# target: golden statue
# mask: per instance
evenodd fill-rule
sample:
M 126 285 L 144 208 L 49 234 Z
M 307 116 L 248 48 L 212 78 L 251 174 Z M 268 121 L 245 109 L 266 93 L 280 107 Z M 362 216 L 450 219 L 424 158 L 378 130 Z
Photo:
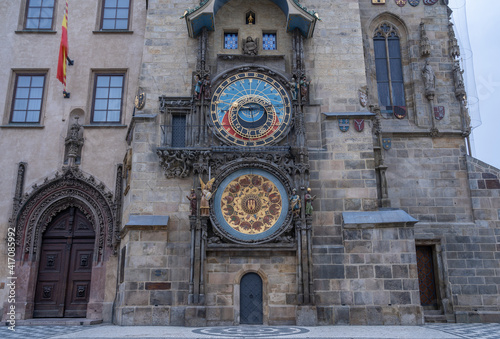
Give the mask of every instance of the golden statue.
M 199 180 L 201 185 L 201 191 L 202 193 L 200 205 L 200 215 L 203 216 L 209 216 L 209 200 L 211 199 L 212 195 L 212 187 L 214 180 L 215 182 L 215 177 L 211 179 L 205 184 L 201 178 L 200 176 Z

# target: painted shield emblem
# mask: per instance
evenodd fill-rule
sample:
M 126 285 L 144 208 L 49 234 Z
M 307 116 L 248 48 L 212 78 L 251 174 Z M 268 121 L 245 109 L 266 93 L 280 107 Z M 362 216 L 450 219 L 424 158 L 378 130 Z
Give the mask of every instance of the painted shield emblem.
M 364 119 L 354 119 L 354 127 L 356 131 L 361 132 L 363 131 L 364 127 Z
M 372 4 L 376 5 L 385 4 L 385 0 L 372 0 Z
M 395 0 L 396 4 L 400 7 L 402 7 L 406 5 L 407 1 L 408 0 Z
M 387 150 L 391 149 L 391 139 L 389 138 L 383 138 L 382 141 L 382 145 L 385 150 Z
M 419 5 L 420 4 L 420 0 L 408 0 L 408 2 L 411 6 L 415 7 Z
M 438 0 L 423 0 L 423 3 L 426 5 L 432 5 L 436 4 Z
M 340 130 L 343 132 L 347 132 L 349 129 L 349 119 L 343 119 L 339 118 L 338 121 Z
M 402 119 L 406 117 L 407 111 L 406 106 L 393 106 L 394 114 L 395 117 L 399 119 Z
M 144 108 L 146 101 L 145 93 L 143 92 L 136 95 L 134 103 L 137 110 L 141 110 Z
M 358 93 L 360 104 L 362 107 L 366 107 L 368 102 L 368 98 L 366 92 L 359 90 Z
M 444 118 L 445 114 L 445 107 L 443 106 L 436 106 L 438 107 L 434 107 L 434 111 L 435 119 L 438 120 L 442 120 Z

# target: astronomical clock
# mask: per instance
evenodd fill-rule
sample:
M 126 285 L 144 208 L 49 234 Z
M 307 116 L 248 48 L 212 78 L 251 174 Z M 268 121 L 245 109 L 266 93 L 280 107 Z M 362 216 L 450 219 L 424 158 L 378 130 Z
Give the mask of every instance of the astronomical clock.
M 290 130 L 292 118 L 292 104 L 288 91 L 280 81 L 264 73 L 248 71 L 234 74 L 221 81 L 214 90 L 210 106 L 210 118 L 209 122 L 222 143 L 228 146 L 248 148 L 252 153 L 257 149 L 272 150 L 272 146 L 277 144 L 287 136 Z M 289 179 L 278 170 L 265 163 L 254 160 L 246 164 L 230 168 L 218 178 L 217 189 L 213 196 L 211 217 L 215 228 L 226 238 L 237 243 L 258 243 L 267 241 L 279 235 L 291 221 L 289 210 Z M 246 160 L 241 158 L 236 161 L 240 163 Z
M 223 81 L 215 90 L 212 98 L 210 116 L 213 127 L 223 141 L 231 145 L 255 147 L 275 144 L 285 136 L 291 122 L 291 103 L 287 92 L 280 82 L 264 74 L 256 72 L 246 72 L 236 74 Z

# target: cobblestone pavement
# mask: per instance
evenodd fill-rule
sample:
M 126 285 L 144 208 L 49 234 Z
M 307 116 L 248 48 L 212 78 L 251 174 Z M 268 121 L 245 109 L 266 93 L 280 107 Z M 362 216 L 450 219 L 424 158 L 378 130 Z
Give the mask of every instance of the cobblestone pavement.
M 88 326 L 17 326 L 13 332 L 6 327 L 0 327 L 0 338 L 4 339 L 17 338 L 29 339 L 48 338 L 58 339 L 69 338 L 109 339 L 122 338 L 146 338 L 150 339 L 163 338 L 216 338 L 220 339 L 251 338 L 334 338 L 338 339 L 357 338 L 384 339 L 459 339 L 463 338 L 484 339 L 500 339 L 500 324 L 431 324 L 423 326 L 324 326 L 312 327 L 290 326 L 248 326 L 195 328 L 155 326 L 151 327 L 141 326 L 117 326 L 106 324 Z

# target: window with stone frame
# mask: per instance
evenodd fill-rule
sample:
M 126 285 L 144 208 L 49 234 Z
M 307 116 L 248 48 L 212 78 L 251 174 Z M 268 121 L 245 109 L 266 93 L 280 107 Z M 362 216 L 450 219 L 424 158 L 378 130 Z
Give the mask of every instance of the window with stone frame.
M 128 30 L 129 28 L 130 9 L 131 5 L 131 0 L 102 0 L 102 4 L 101 25 L 100 29 L 104 31 L 109 30 Z
M 232 32 L 233 33 L 227 32 L 225 32 L 224 35 L 224 49 L 234 49 L 234 50 L 238 49 L 238 33 Z
M 26 0 L 25 18 L 24 29 L 27 30 L 52 30 L 53 24 L 54 12 L 55 4 L 55 0 Z
M 32 74 L 24 73 L 16 73 L 11 112 L 10 123 L 40 123 L 41 113 L 44 95 L 44 90 L 46 75 L 45 73 L 36 73 Z
M 110 74 L 95 74 L 92 110 L 92 123 L 120 123 L 121 119 L 122 111 L 125 74 L 114 73 Z
M 373 39 L 375 59 L 377 88 L 379 103 L 382 110 L 388 113 L 396 112 L 398 110 L 406 110 L 401 52 L 400 39 L 398 32 L 394 26 L 384 21 L 376 30 Z
M 263 42 L 262 44 L 263 50 L 276 50 L 277 48 L 276 33 L 263 33 Z

